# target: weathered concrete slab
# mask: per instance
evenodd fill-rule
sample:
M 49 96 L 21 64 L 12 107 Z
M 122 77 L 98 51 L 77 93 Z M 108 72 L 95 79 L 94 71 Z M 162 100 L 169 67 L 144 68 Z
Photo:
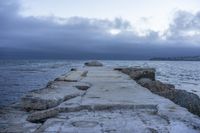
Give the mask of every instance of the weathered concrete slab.
M 115 70 L 121 71 L 122 72 L 128 75 L 139 84 L 144 87 L 149 89 L 150 91 L 154 93 L 162 96 L 171 100 L 175 103 L 181 106 L 186 108 L 191 112 L 195 114 L 200 116 L 200 98 L 198 95 L 198 94 L 190 92 L 184 90 L 176 89 L 175 86 L 170 84 L 164 83 L 158 80 L 155 80 L 155 69 L 149 68 L 133 68 L 129 67 L 131 68 L 116 68 Z
M 64 113 L 57 117 L 59 118 L 50 119 L 37 131 L 53 132 L 57 131 L 59 127 L 61 132 L 67 131 L 71 132 L 84 133 L 91 133 L 96 132 L 94 133 L 111 132 L 119 132 L 117 133 L 126 132 L 124 133 L 133 132 L 144 132 L 152 129 L 148 128 L 148 126 L 145 126 L 140 117 L 136 114 L 140 112 L 128 110 L 118 110 L 114 112 L 108 111 L 97 111 L 93 112 L 83 111 L 77 112 L 76 114 L 72 113 Z M 150 119 L 149 124 L 153 125 L 157 125 L 158 124 L 163 126 L 163 131 L 166 131 L 165 126 L 167 122 L 164 119 L 162 123 L 158 123 L 156 116 L 155 116 L 150 112 L 145 111 L 143 113 L 144 117 L 147 112 L 146 116 L 149 116 L 147 118 L 143 117 L 143 119 Z M 150 113 L 152 117 L 149 117 Z M 151 130 L 155 130 L 157 129 L 153 129 Z
M 170 121 L 170 122 L 164 117 L 158 115 L 154 112 L 146 110 L 124 110 L 106 111 L 108 110 L 101 111 L 97 111 L 89 112 L 86 110 L 74 113 L 61 113 L 57 118 L 53 118 L 46 121 L 43 126 L 36 131 L 39 132 L 55 132 L 59 131 L 60 132 L 81 133 L 103 133 L 101 132 L 110 133 L 152 133 L 157 132 L 166 133 L 170 132 L 171 133 L 180 133 L 178 132 L 187 133 L 193 133 L 198 132 L 197 130 L 193 129 L 193 127 L 184 123 L 185 122 L 177 121 Z
M 29 115 L 28 114 L 27 121 L 34 122 L 42 122 L 49 118 L 55 117 L 59 112 L 59 109 L 57 108 L 53 108 L 49 109 L 40 111 L 37 111 Z
M 108 68 L 87 68 L 88 72 L 87 76 L 81 82 L 89 82 L 92 86 L 88 89 L 84 95 L 74 98 L 64 102 L 57 107 L 63 112 L 56 117 L 47 120 L 42 127 L 37 130 L 43 132 L 57 131 L 58 129 L 62 132 L 66 131 L 73 132 L 128 132 L 142 132 L 140 133 L 147 132 L 200 132 L 200 119 L 190 113 L 185 109 L 175 104 L 169 100 L 159 96 L 152 93 L 147 89 L 139 85 L 133 80 L 132 80 L 126 75 L 121 74 L 120 72 L 114 71 Z
M 81 70 L 77 70 L 75 71 L 71 71 L 65 75 L 63 75 L 55 79 L 57 81 L 62 81 L 73 82 L 77 82 L 81 80 L 81 79 L 87 75 L 87 71 Z
M 166 99 L 161 98 L 158 96 L 153 94 L 148 90 L 146 88 L 142 87 L 135 82 L 135 81 L 130 79 L 128 76 L 124 75 L 117 71 L 112 71 L 111 69 L 99 68 L 97 69 L 90 69 L 87 77 L 82 80 L 84 82 L 89 82 L 92 84 L 96 84 L 90 88 L 87 92 L 83 98 L 82 104 L 93 104 L 91 103 L 98 104 L 102 104 L 100 103 L 108 104 L 112 103 L 112 104 L 116 103 L 116 104 L 120 103 L 121 104 L 146 105 L 144 104 L 151 105 L 156 105 Z M 108 75 L 112 75 L 113 76 L 108 76 Z
M 46 88 L 39 90 L 31 92 L 26 95 L 22 98 L 22 102 L 21 103 L 23 108 L 24 108 L 27 110 L 42 110 L 54 107 L 58 105 L 64 101 L 75 97 L 83 94 L 85 92 L 81 90 L 76 88 L 74 83 L 62 82 L 54 82 L 47 88 Z
M 136 132 L 139 133 L 150 133 L 154 132 L 171 133 L 196 133 L 200 132 L 200 118 L 192 114 L 185 109 L 175 104 L 170 100 L 155 94 L 154 94 L 147 89 L 138 84 L 128 76 L 118 71 L 114 71 L 112 68 L 100 67 L 85 67 L 80 71 L 88 71 L 88 73 L 80 80 L 76 82 L 56 81 L 53 82 L 48 85 L 48 89 L 32 92 L 34 97 L 40 97 L 37 99 L 43 99 L 42 94 L 46 99 L 51 100 L 53 96 L 56 99 L 62 99 L 71 95 L 78 94 L 72 98 L 63 100 L 56 100 L 59 101 L 53 108 L 49 109 L 45 106 L 47 110 L 31 112 L 26 114 L 26 118 L 22 117 L 23 121 L 28 122 L 27 120 L 35 122 L 37 121 L 46 120 L 39 128 L 33 128 L 36 133 L 48 132 L 87 133 L 103 133 L 123 133 L 121 132 L 130 133 Z M 23 132 L 27 132 L 26 128 L 22 128 Z M 9 129 L 10 123 L 5 129 Z
M 42 125 L 39 123 L 33 123 L 26 121 L 26 119 L 28 115 L 28 113 L 23 111 L 18 110 L 13 108 L 3 108 L 5 109 L 1 109 L 0 114 L 0 132 L 3 133 L 32 133 Z

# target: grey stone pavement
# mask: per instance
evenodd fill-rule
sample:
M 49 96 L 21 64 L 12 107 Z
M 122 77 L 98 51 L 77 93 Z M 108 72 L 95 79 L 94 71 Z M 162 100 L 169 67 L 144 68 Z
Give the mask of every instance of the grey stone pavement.
M 125 74 L 106 67 L 84 67 L 82 69 L 63 75 L 56 80 L 49 84 L 47 88 L 31 93 L 24 97 L 24 100 L 18 105 L 14 105 L 6 109 L 2 109 L 0 119 L 0 132 L 33 132 L 38 133 L 42 132 L 49 133 L 118 133 L 169 133 L 200 133 L 200 118 L 192 114 L 185 109 L 175 104 L 171 101 L 165 98 L 152 93 L 147 89 L 141 86 Z M 27 112 L 20 109 L 21 106 L 28 108 L 38 109 L 41 111 L 35 111 Z M 43 123 L 31 122 L 28 121 L 40 120 L 40 118 L 45 116 L 47 117 Z M 32 99 L 41 99 L 39 101 L 35 100 L 32 104 L 29 97 Z M 43 101 L 48 101 L 43 104 Z

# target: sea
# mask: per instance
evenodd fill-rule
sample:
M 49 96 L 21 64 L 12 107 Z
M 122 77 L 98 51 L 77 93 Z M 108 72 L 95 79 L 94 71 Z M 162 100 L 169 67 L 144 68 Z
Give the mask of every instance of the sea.
M 72 68 L 78 68 L 83 67 L 85 60 L 0 60 L 0 107 L 6 106 L 19 101 L 21 97 L 27 93 L 27 92 L 45 87 L 48 82 L 53 80 L 57 77 L 63 74 L 68 72 Z M 106 66 L 111 67 L 115 66 L 116 67 L 133 67 L 137 66 L 144 67 L 151 67 L 156 68 L 156 79 L 157 79 L 163 82 L 168 83 L 174 84 L 177 89 L 183 89 L 190 92 L 196 93 L 200 95 L 200 62 L 196 61 L 146 61 L 142 60 L 140 61 L 136 61 L 106 60 L 100 60 Z

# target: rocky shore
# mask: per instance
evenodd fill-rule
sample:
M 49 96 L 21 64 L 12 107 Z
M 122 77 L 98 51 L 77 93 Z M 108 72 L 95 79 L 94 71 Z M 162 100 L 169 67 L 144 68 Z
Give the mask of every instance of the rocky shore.
M 155 133 L 159 132 L 166 133 L 170 132 L 174 133 L 178 132 L 187 133 L 196 133 L 200 132 L 200 100 L 198 95 L 182 90 L 178 90 L 172 85 L 163 83 L 157 80 L 155 76 L 155 69 L 151 68 L 114 68 L 103 66 L 103 64 L 97 61 L 93 61 L 85 63 L 85 67 L 78 69 L 71 69 L 71 71 L 63 75 L 48 83 L 46 87 L 38 90 L 32 91 L 22 97 L 20 102 L 1 109 L 0 114 L 0 132 L 4 132 L 45 133 L 51 132 L 68 133 L 129 133 L 137 132 L 138 133 Z

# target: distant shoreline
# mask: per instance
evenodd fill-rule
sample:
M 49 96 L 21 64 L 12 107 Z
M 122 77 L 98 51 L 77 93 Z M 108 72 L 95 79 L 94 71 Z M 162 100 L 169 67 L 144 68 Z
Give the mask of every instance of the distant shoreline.
M 200 61 L 200 56 L 189 56 L 187 57 L 160 57 L 152 58 L 149 60 L 154 61 Z
M 155 57 L 157 58 L 153 58 L 137 59 L 66 59 L 68 58 L 64 59 L 52 59 L 54 58 L 50 59 L 52 58 L 47 59 L 49 58 L 45 59 L 41 58 L 41 59 L 32 58 L 22 59 L 18 58 L 20 59 L 0 59 L 0 61 L 47 61 L 51 60 L 60 61 L 86 61 L 93 60 L 108 61 L 200 61 L 200 59 L 181 59 L 173 58 L 169 57 L 171 58 L 157 57 L 159 58 Z

